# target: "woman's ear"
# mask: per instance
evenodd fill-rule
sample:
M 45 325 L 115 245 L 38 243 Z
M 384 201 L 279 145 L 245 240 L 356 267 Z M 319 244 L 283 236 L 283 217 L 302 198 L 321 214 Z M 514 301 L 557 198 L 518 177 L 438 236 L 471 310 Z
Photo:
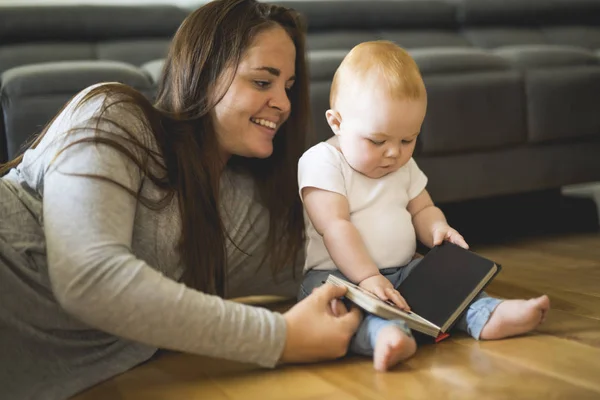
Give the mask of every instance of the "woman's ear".
M 341 115 L 337 111 L 330 109 L 326 111 L 326 118 L 329 125 L 335 135 L 339 135 L 341 132 L 340 128 L 341 122 Z

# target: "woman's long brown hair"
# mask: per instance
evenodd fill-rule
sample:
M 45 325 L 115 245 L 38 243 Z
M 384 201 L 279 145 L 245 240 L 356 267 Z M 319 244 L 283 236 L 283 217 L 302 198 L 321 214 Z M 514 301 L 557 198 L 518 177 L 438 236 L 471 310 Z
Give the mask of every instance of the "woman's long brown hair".
M 176 33 L 165 62 L 154 106 L 140 93 L 124 85 L 101 85 L 91 91 L 81 100 L 80 105 L 101 94 L 107 99 L 95 122 L 99 134 L 73 142 L 68 147 L 85 142 L 92 142 L 113 147 L 131 159 L 153 183 L 163 190 L 165 195 L 161 201 L 152 202 L 125 188 L 151 208 L 163 208 L 175 195 L 179 205 L 182 224 L 179 250 L 185 270 L 182 280 L 189 286 L 208 293 L 224 295 L 226 280 L 226 240 L 230 240 L 223 223 L 219 208 L 219 184 L 223 166 L 219 156 L 217 137 L 211 119 L 211 112 L 225 93 L 210 93 L 226 68 L 238 66 L 244 53 L 259 32 L 279 25 L 286 30 L 296 46 L 295 76 L 296 82 L 290 92 L 291 114 L 275 137 L 273 154 L 267 159 L 253 159 L 233 156 L 228 163 L 230 167 L 250 174 L 256 183 L 261 201 L 269 212 L 269 228 L 265 260 L 269 260 L 274 277 L 286 265 L 294 266 L 303 245 L 304 229 L 302 206 L 298 195 L 297 176 L 297 162 L 305 148 L 310 127 L 308 77 L 305 56 L 305 27 L 299 14 L 289 8 L 248 0 L 217 0 L 205 4 L 187 17 Z M 154 150 L 117 121 L 109 119 L 107 111 L 114 106 L 124 107 L 124 103 L 138 110 L 140 121 L 154 137 L 159 151 Z M 101 124 L 127 133 L 126 145 L 121 138 L 112 139 L 109 131 L 100 128 Z M 0 167 L 0 175 L 21 162 L 22 156 Z M 31 146 L 36 147 L 45 133 L 47 127 Z

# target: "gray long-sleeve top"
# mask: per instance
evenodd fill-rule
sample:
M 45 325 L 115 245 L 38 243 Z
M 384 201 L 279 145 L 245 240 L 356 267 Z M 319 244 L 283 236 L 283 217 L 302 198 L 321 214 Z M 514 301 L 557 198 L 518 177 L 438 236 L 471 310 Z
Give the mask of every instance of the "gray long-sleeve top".
M 285 344 L 286 325 L 282 315 L 260 308 L 243 305 L 193 290 L 177 282 L 183 271 L 176 249 L 181 223 L 176 199 L 165 209 L 156 212 L 140 205 L 134 197 L 115 185 L 101 180 L 69 175 L 70 172 L 105 176 L 151 198 L 161 195 L 133 163 L 119 152 L 106 146 L 89 144 L 73 146 L 55 159 L 58 150 L 72 141 L 91 134 L 91 129 L 64 137 L 65 131 L 97 113 L 103 99 L 96 99 L 74 112 L 74 105 L 80 93 L 55 121 L 38 147 L 27 151 L 21 164 L 2 179 L 0 249 L 15 249 L 22 254 L 22 242 L 10 229 L 21 232 L 39 232 L 39 237 L 26 240 L 39 248 L 45 245 L 47 257 L 34 257 L 37 263 L 33 275 L 31 265 L 20 265 L 19 257 L 8 266 L 0 259 L 0 270 L 22 269 L 25 275 L 34 277 L 36 291 L 18 289 L 22 284 L 9 281 L 19 275 L 0 273 L 0 291 L 14 292 L 10 295 L 24 297 L 28 308 L 0 311 L 0 329 L 4 323 L 16 329 L 7 333 L 21 336 L 3 338 L 14 347 L 32 338 L 47 337 L 47 332 L 54 329 L 67 339 L 63 356 L 60 347 L 52 344 L 52 355 L 38 352 L 22 362 L 34 365 L 38 356 L 56 358 L 56 371 L 73 371 L 67 331 L 75 333 L 79 344 L 91 327 L 134 343 L 142 343 L 145 350 L 128 354 L 127 362 L 115 355 L 114 362 L 123 364 L 118 367 L 111 365 L 110 355 L 83 372 L 92 376 L 78 376 L 78 384 L 57 393 L 57 397 L 83 388 L 144 361 L 157 347 L 252 363 L 270 367 L 276 365 Z M 225 225 L 235 241 L 247 254 L 242 253 L 229 243 L 227 248 L 229 284 L 243 289 L 236 294 L 245 295 L 242 283 L 254 276 L 268 225 L 266 210 L 254 199 L 253 184 L 246 178 L 229 172 L 224 175 L 220 197 Z M 116 109 L 110 114 L 126 126 L 140 129 L 128 111 Z M 44 390 L 49 388 L 72 375 L 57 373 L 55 377 L 48 378 Z M 43 313 L 46 326 L 40 322 L 36 312 Z M 147 132 L 138 132 L 146 140 L 153 140 Z M 40 225 L 30 229 L 22 228 L 35 223 Z M 15 357 L 22 357 L 23 353 L 14 351 Z

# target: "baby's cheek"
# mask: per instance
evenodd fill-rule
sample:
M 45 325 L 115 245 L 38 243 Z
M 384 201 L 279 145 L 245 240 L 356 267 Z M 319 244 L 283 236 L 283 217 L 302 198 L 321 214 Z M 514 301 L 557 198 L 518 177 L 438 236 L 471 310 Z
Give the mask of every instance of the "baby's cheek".
M 401 165 L 403 166 L 407 164 L 410 160 L 413 154 L 411 151 L 409 154 L 403 154 L 402 160 L 401 161 Z
M 358 153 L 359 154 L 354 154 L 353 161 L 352 159 L 351 165 L 353 168 L 363 173 L 368 173 L 372 168 L 372 161 L 371 163 L 369 157 L 367 154 L 363 153 L 362 154 Z
M 382 159 L 383 159 L 383 154 L 381 154 L 381 152 L 371 150 L 363 153 L 364 162 L 365 162 L 371 165 L 378 165 L 380 164 Z
M 380 166 L 381 163 L 379 157 L 371 155 L 364 155 L 361 162 L 363 170 L 366 170 L 371 171 L 375 169 Z

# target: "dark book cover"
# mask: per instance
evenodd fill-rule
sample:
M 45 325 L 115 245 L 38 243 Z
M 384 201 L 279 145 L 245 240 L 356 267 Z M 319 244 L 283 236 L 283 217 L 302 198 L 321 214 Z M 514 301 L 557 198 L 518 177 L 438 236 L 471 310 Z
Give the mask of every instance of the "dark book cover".
M 397 288 L 410 306 L 412 311 L 440 327 L 443 332 L 447 332 L 463 312 L 467 310 L 469 305 L 501 269 L 500 265 L 475 253 L 448 242 L 444 243 L 431 249 L 406 279 Z M 463 305 L 463 310 L 456 312 Z M 450 324 L 444 329 L 444 324 Z M 473 298 L 465 303 L 469 297 Z

